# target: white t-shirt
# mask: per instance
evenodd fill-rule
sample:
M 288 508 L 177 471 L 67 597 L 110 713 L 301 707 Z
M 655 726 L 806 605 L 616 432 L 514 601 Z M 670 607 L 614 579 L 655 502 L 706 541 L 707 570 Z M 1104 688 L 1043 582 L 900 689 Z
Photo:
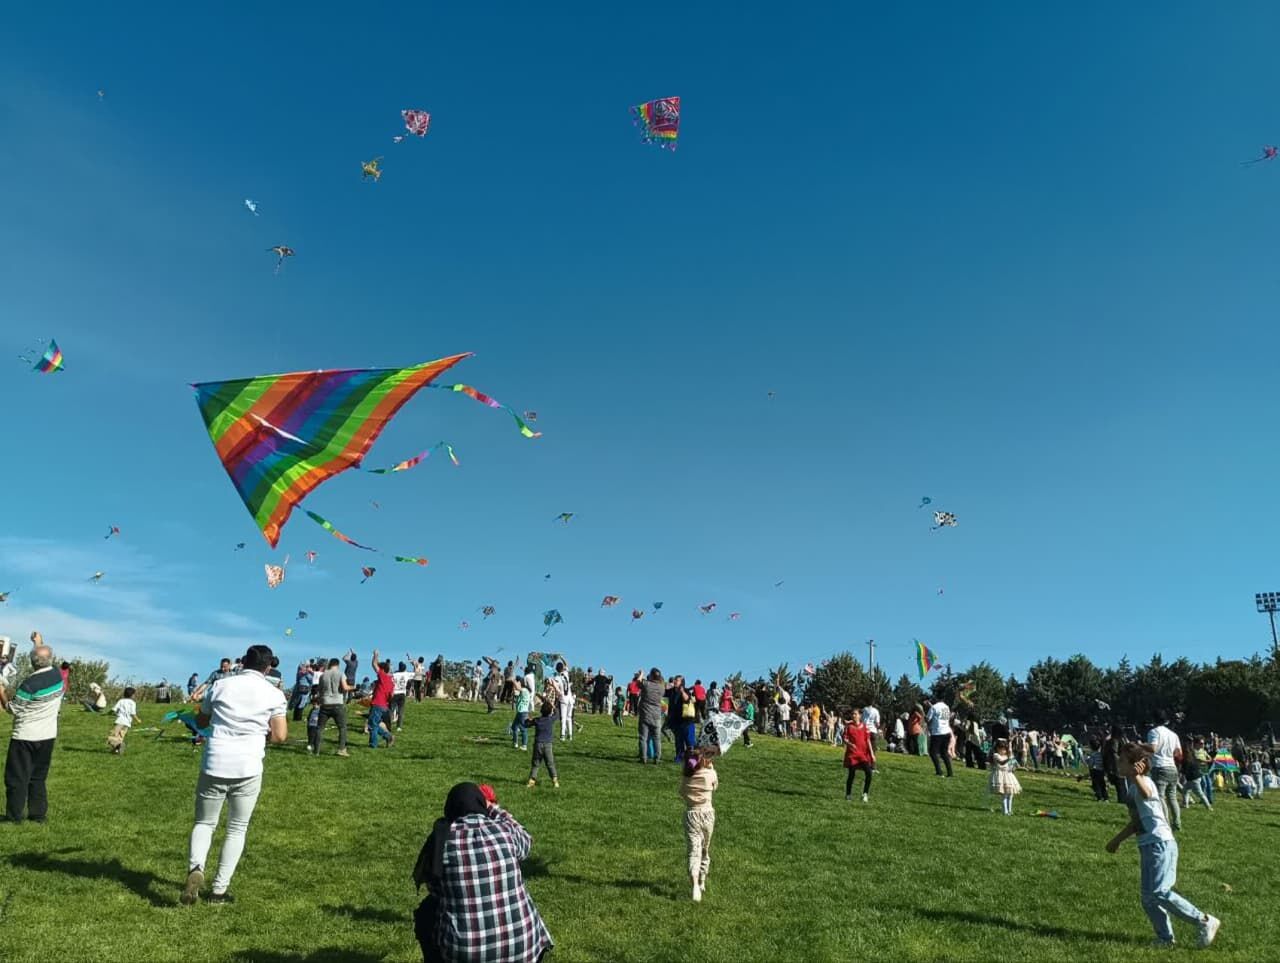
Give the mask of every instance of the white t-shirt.
M 133 719 L 137 714 L 137 706 L 135 700 L 128 698 L 120 698 L 113 708 L 115 715 L 115 724 L 121 726 L 130 727 L 133 723 Z
M 524 676 L 524 688 L 533 693 L 536 688 L 536 678 L 534 672 L 527 672 Z
M 393 695 L 402 695 L 406 694 L 409 682 L 413 677 L 413 673 L 410 671 L 392 673 L 393 685 Z
M 784 698 L 783 700 L 779 702 L 777 710 L 779 719 L 784 722 L 790 722 L 790 702 Z
M 1175 752 L 1181 750 L 1180 738 L 1173 732 L 1163 725 L 1158 725 L 1147 733 L 1145 741 L 1155 747 L 1155 751 L 1152 761 L 1153 768 L 1176 769 Z
M 863 721 L 867 728 L 873 733 L 878 731 L 880 724 L 880 714 L 877 708 L 873 706 L 866 706 L 863 711 Z
M 208 690 L 201 705 L 201 713 L 210 717 L 210 735 L 206 742 L 202 763 L 202 771 L 212 776 L 230 779 L 244 778 L 262 774 L 269 719 L 285 715 L 286 703 L 283 693 L 272 685 L 261 673 L 247 670 L 215 682 Z
M 951 728 L 950 723 L 951 715 L 949 707 L 944 702 L 935 702 L 929 709 L 926 716 L 930 736 L 951 735 Z
M 482 680 L 484 673 L 483 667 L 481 663 L 476 663 L 474 667 L 472 677 L 474 682 L 478 683 Z

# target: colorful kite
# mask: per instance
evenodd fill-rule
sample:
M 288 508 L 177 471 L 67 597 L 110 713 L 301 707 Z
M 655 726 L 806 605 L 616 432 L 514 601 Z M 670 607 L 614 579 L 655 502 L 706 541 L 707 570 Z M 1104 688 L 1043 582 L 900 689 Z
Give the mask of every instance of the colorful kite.
M 361 166 L 362 170 L 362 180 L 366 180 L 371 177 L 376 182 L 380 181 L 383 172 L 379 165 L 383 157 L 377 157 L 369 161 L 362 162 Z
M 923 680 L 929 672 L 941 664 L 937 656 L 926 646 L 918 640 L 914 640 L 916 661 L 919 678 Z
M 816 670 L 812 663 L 806 663 L 802 671 L 804 675 L 808 676 L 812 676 L 816 674 Z
M 675 151 L 680 119 L 680 96 L 659 99 L 641 104 L 631 108 L 635 123 L 640 127 L 643 139 L 649 143 L 655 143 L 664 148 Z
M 267 249 L 268 251 L 277 255 L 277 263 L 275 267 L 274 273 L 278 275 L 282 268 L 285 259 L 291 257 L 296 256 L 294 250 L 290 247 L 286 245 L 277 245 Z
M 496 608 L 491 605 L 486 605 L 480 608 L 483 619 L 485 620 L 496 613 Z
M 96 571 L 89 579 L 90 582 L 97 583 L 101 581 L 105 577 L 105 572 L 101 571 Z
M 317 486 L 347 469 L 359 467 L 375 440 L 402 406 L 419 390 L 469 355 L 461 354 L 403 369 L 346 369 L 288 373 L 193 385 L 199 410 L 221 462 L 268 543 L 274 547 L 293 508 Z
M 286 627 L 283 634 L 287 637 L 291 637 L 293 634 L 293 627 Z
M 442 441 L 418 455 L 387 468 L 369 469 L 362 469 L 366 472 L 376 474 L 386 474 L 404 471 L 414 468 L 437 450 L 442 448 L 446 450 L 455 467 L 461 465 L 451 445 Z
M 633 622 L 639 621 L 644 617 L 645 613 L 643 610 L 637 609 L 633 609 L 631 616 Z
M 957 701 L 962 702 L 968 705 L 972 705 L 970 697 L 976 689 L 976 683 L 970 680 L 962 681 L 957 691 Z
M 356 548 L 364 550 L 377 551 L 374 548 L 358 543 L 338 530 L 328 521 L 321 516 L 309 510 L 304 510 L 306 515 L 339 540 Z
M 64 370 L 64 359 L 63 354 L 55 340 L 50 340 L 49 344 L 38 358 L 32 353 L 19 356 L 19 360 L 31 365 L 33 371 L 41 373 L 52 373 Z
M 401 111 L 407 133 L 423 139 L 429 130 L 431 115 L 427 111 L 415 109 L 405 109 Z M 397 138 L 392 138 L 398 143 L 406 139 L 408 135 L 401 135 Z
M 562 624 L 564 620 L 558 610 L 553 609 L 543 612 L 543 622 L 545 627 L 543 635 L 545 637 L 552 627 L 557 624 Z
M 1231 773 L 1238 773 L 1240 770 L 1239 764 L 1234 758 L 1229 748 L 1223 747 L 1215 752 L 1211 765 L 1211 771 L 1219 771 Z
M 1242 166 L 1247 166 L 1264 161 L 1274 160 L 1280 152 L 1280 147 L 1269 145 L 1262 147 L 1262 154 L 1258 157 L 1242 163 Z
M 397 555 L 393 557 L 396 562 L 414 564 L 424 567 L 429 564 L 429 560 L 424 557 L 413 557 Z
M 114 536 L 120 536 L 120 531 L 119 527 L 115 526 L 109 526 L 109 530 L 106 536 L 104 536 L 104 540 L 108 540 Z
M 459 623 L 459 629 L 464 631 L 470 629 L 470 622 L 464 620 Z
M 711 614 L 717 607 L 717 602 L 712 602 L 698 607 L 704 616 Z
M 560 521 L 567 525 L 576 513 L 570 512 L 566 512 L 564 513 L 560 513 L 554 520 Z
M 361 570 L 363 577 L 360 584 L 363 584 L 373 577 L 376 573 L 376 567 L 361 567 Z
M 308 564 L 313 564 L 315 560 L 318 556 L 317 552 L 308 550 L 305 554 Z
M 602 598 L 601 607 L 615 607 L 621 600 L 620 596 L 607 595 Z
M 454 384 L 452 385 L 431 385 L 431 387 L 465 394 L 488 407 L 507 411 L 516 422 L 522 434 L 528 438 L 540 438 L 542 433 L 533 431 L 513 408 L 502 403 L 473 387 L 465 384 Z
M 255 216 L 258 216 L 258 203 L 250 199 L 245 198 L 243 203 L 248 211 Z
M 732 612 L 728 617 L 728 621 L 739 621 L 741 617 L 741 613 L 737 612 Z
M 934 511 L 934 525 L 931 530 L 935 530 L 946 527 L 955 527 L 957 524 L 957 519 L 954 513 L 942 511 Z
M 1039 809 L 1031 814 L 1035 817 L 1055 819 L 1061 818 L 1057 811 Z
M 266 571 L 266 586 L 270 589 L 279 588 L 284 578 L 284 569 L 288 566 L 289 560 L 288 556 L 284 557 L 284 565 L 272 565 L 269 563 L 261 567 Z

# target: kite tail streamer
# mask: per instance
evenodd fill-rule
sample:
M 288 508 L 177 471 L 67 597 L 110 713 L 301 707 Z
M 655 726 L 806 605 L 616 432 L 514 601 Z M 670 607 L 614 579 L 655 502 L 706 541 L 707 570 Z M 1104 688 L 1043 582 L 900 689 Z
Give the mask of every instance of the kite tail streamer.
M 475 400 L 491 408 L 506 410 L 516 422 L 522 435 L 527 438 L 538 438 L 542 436 L 541 432 L 535 432 L 515 410 L 471 386 L 463 384 L 456 384 L 452 385 L 429 385 L 432 387 L 466 394 Z
M 415 564 L 421 566 L 425 566 L 429 563 L 428 559 L 421 557 L 410 557 L 397 555 L 394 558 L 396 562 Z
M 360 549 L 372 551 L 379 551 L 375 548 L 360 544 L 336 529 L 330 522 L 319 515 L 309 510 L 304 510 L 306 515 L 339 540 Z
M 367 473 L 380 474 L 386 474 L 409 470 L 415 467 L 440 448 L 445 449 L 455 467 L 461 465 L 451 445 L 446 442 L 442 441 L 413 457 L 390 467 L 374 469 L 364 469 Z

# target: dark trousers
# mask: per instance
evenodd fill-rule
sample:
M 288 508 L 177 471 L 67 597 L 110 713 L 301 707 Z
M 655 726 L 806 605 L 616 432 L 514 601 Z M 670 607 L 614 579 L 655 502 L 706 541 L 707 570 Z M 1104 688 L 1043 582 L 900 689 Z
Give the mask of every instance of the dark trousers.
M 536 779 L 540 763 L 545 762 L 548 772 L 553 780 L 558 779 L 553 747 L 552 743 L 535 743 L 531 764 L 530 780 Z
M 1095 799 L 1099 801 L 1108 801 L 1108 795 L 1106 778 L 1104 770 L 1099 769 L 1090 769 L 1090 774 L 1092 786 L 1095 795 Z
M 749 726 L 743 730 L 743 741 L 744 747 L 751 747 L 751 727 Z
M 413 696 L 416 702 L 422 702 L 422 696 L 423 680 L 418 679 L 410 680 L 410 692 Z
M 309 700 L 310 686 L 295 686 L 290 700 L 293 711 L 293 721 L 301 721 L 305 705 Z
M 856 772 L 860 770 L 864 773 L 863 794 L 869 794 L 872 780 L 872 765 L 868 762 L 863 762 L 847 768 L 846 793 L 847 797 L 851 795 Z
M 674 736 L 675 748 L 675 760 L 678 762 L 683 760 L 685 754 L 690 747 L 687 736 L 689 726 L 681 720 L 670 725 Z
M 706 700 L 695 700 L 695 719 L 698 721 L 704 721 L 706 717 L 707 705 Z
M 985 755 L 979 745 L 971 742 L 966 742 L 964 749 L 965 764 L 967 768 L 971 768 L 986 769 L 986 760 Z
M 6 816 L 10 821 L 21 822 L 25 817 L 38 822 L 43 822 L 47 815 L 48 804 L 46 781 L 52 758 L 54 739 L 35 741 L 10 739 L 4 773 L 4 780 L 6 791 Z
M 396 728 L 400 728 L 403 724 L 404 709 L 406 698 L 406 694 L 393 694 L 390 700 L 390 712 L 391 722 Z
M 322 734 L 329 719 L 333 719 L 337 725 L 339 741 L 339 749 L 344 751 L 347 747 L 347 736 L 346 707 L 344 703 L 336 705 L 322 705 L 318 716 L 317 725 L 314 730 L 315 736 L 312 745 L 314 753 L 319 753 Z M 310 735 L 313 730 L 308 730 Z
M 1117 802 L 1123 805 L 1127 804 L 1127 791 L 1125 781 L 1116 774 L 1109 777 L 1115 792 Z
M 928 755 L 934 766 L 936 775 L 943 775 L 941 764 L 945 763 L 946 773 L 948 777 L 952 776 L 952 766 L 948 750 L 950 739 L 950 735 L 930 735 L 928 745 Z

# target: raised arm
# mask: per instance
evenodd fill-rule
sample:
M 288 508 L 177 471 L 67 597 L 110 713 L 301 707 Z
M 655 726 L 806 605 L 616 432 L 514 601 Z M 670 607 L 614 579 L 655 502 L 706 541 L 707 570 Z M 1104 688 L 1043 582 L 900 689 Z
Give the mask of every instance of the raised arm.
M 380 668 L 379 657 L 379 651 L 375 648 L 372 654 L 372 664 L 375 671 L 375 678 L 377 672 Z

